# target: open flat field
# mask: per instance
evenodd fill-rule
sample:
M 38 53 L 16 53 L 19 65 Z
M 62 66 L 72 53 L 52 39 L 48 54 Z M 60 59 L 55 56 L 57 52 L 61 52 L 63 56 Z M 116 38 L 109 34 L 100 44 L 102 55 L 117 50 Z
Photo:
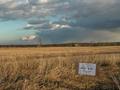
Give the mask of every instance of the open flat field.
M 99 47 L 101 46 L 97 47 L 35 47 L 29 48 L 31 47 L 19 48 L 13 48 L 15 47 L 9 48 L 0 48 L 0 90 L 119 90 L 120 80 L 120 46 L 105 46 Z M 95 76 L 82 76 L 78 74 L 78 64 L 80 63 L 93 63 L 97 65 L 97 75 Z M 112 79 L 115 78 L 116 80 Z

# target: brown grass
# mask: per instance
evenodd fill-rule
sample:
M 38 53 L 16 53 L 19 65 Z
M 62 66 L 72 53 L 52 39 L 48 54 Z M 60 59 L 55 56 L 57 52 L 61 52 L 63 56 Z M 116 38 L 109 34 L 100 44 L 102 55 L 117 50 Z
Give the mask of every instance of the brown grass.
M 33 48 L 1 48 L 0 51 L 0 90 L 117 90 L 116 86 L 110 77 L 110 72 L 114 73 L 119 81 L 120 81 L 120 47 L 118 46 L 113 46 L 111 47 L 55 47 L 43 48 L 45 47 L 39 48 L 41 47 Z M 82 76 L 77 73 L 78 65 L 80 62 L 87 63 L 93 63 L 97 64 L 97 74 L 95 77 L 87 76 Z

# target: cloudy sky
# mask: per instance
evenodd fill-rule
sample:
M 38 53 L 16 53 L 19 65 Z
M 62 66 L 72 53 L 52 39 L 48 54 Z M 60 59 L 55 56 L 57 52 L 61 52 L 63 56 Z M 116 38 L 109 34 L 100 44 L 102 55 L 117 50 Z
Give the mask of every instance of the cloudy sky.
M 35 44 L 40 42 L 45 43 L 58 43 L 77 42 L 103 42 L 120 41 L 120 0 L 0 0 L 0 44 Z

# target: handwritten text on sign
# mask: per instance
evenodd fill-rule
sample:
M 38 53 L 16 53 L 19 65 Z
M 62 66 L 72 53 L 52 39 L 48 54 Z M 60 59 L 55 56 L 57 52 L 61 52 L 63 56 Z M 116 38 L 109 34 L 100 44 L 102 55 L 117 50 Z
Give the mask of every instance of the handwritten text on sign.
M 86 63 L 79 63 L 79 72 L 77 72 L 81 75 L 86 75 L 95 76 L 96 74 L 96 64 Z

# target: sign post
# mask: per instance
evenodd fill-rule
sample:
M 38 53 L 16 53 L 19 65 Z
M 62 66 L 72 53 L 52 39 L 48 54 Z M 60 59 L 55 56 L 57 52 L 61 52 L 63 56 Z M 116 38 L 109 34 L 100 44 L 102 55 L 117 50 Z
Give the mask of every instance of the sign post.
M 79 63 L 79 67 L 78 71 L 79 69 L 78 73 L 81 75 L 95 76 L 96 76 L 96 64 L 86 63 Z

